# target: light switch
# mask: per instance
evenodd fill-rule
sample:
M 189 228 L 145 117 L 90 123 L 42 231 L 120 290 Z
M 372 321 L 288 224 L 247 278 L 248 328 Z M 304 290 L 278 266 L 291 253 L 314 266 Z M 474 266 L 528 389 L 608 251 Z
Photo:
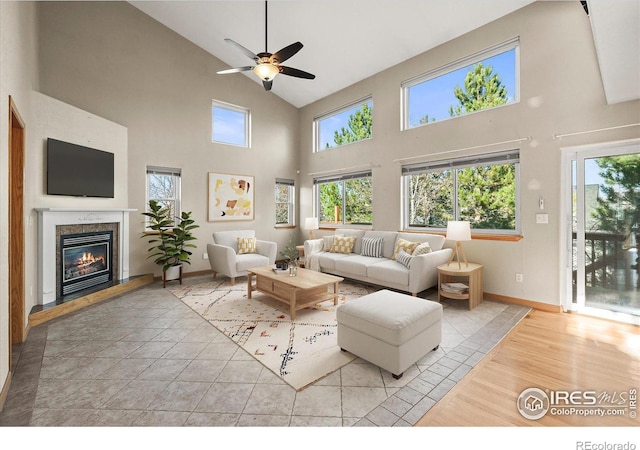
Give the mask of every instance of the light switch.
M 548 224 L 548 214 L 536 214 L 536 223 L 539 224 Z

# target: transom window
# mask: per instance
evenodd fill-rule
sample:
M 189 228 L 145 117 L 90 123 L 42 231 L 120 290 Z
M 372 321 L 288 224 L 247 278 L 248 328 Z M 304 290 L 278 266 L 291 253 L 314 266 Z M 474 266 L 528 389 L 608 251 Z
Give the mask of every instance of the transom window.
M 515 150 L 466 158 L 455 159 L 403 166 L 403 226 L 407 229 L 421 229 L 428 228 L 437 231 L 445 231 L 449 220 L 470 221 L 472 230 L 480 230 L 484 233 L 518 234 L 520 230 L 519 203 L 519 151 Z
M 346 225 L 372 225 L 372 200 L 373 196 L 371 171 L 356 173 L 313 179 L 316 191 L 317 208 L 320 226 L 328 227 Z
M 147 174 L 147 189 L 146 208 L 149 212 L 149 201 L 154 200 L 164 207 L 169 207 L 172 217 L 181 216 L 181 207 L 180 203 L 181 197 L 180 187 L 181 183 L 181 169 L 147 166 L 146 172 Z
M 314 119 L 314 151 L 317 152 L 365 139 L 369 139 L 372 135 L 372 97 L 367 97 L 344 106 L 338 109 L 325 114 Z
M 276 227 L 291 226 L 295 226 L 294 217 L 295 197 L 294 180 L 277 178 L 275 184 L 275 197 L 276 211 L 275 213 Z
M 250 147 L 250 113 L 248 109 L 226 103 L 217 101 L 213 101 L 212 110 L 212 142 L 238 146 L 247 148 Z
M 405 130 L 426 124 L 519 101 L 519 39 L 512 40 L 442 67 L 402 83 L 403 113 L 402 128 Z

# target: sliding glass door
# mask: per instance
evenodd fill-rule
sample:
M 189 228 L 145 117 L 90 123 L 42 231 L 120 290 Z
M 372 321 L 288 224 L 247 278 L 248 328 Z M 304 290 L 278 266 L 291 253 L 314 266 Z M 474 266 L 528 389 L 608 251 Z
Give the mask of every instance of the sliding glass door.
M 626 142 L 573 149 L 565 153 L 565 185 L 570 182 L 570 188 L 565 188 L 565 229 L 567 234 L 564 238 L 566 252 L 565 271 L 565 308 L 620 320 L 635 322 L 640 321 L 640 265 L 638 250 L 640 239 L 640 142 Z

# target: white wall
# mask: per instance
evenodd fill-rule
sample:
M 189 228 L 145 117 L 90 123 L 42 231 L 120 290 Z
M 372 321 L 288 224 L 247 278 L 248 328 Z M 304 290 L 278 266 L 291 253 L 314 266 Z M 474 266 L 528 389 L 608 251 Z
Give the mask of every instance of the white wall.
M 298 110 L 241 74 L 221 76 L 214 73 L 228 66 L 125 2 L 42 2 L 40 6 L 40 34 L 41 90 L 46 94 L 128 127 L 128 207 L 141 211 L 145 208 L 146 165 L 182 168 L 182 205 L 184 211 L 191 211 L 200 228 L 196 230 L 197 244 L 189 271 L 210 270 L 210 265 L 202 257 L 214 230 L 254 228 L 259 238 L 276 241 L 282 249 L 296 230 L 278 230 L 274 229 L 275 215 L 274 183 L 276 178 L 297 179 L 298 155 Z M 256 176 L 255 220 L 221 223 L 207 223 L 207 172 L 237 173 Z M 214 99 L 249 108 L 252 116 L 252 148 L 248 149 L 211 143 L 211 103 Z M 160 270 L 148 259 L 146 241 L 139 238 L 143 230 L 143 217 L 138 221 L 131 217 L 131 275 L 150 273 L 160 274 Z
M 428 156 L 413 161 L 444 159 L 447 155 L 427 155 L 531 136 L 531 142 L 451 153 L 455 157 L 520 147 L 522 239 L 516 242 L 477 240 L 464 244 L 468 259 L 485 264 L 484 292 L 560 306 L 560 197 L 560 147 L 584 143 L 620 140 L 638 136 L 638 127 L 554 140 L 553 135 L 639 122 L 640 117 L 640 101 L 628 102 L 610 106 L 606 104 L 595 53 L 589 20 L 579 2 L 537 2 L 514 13 L 351 86 L 302 109 L 300 114 L 301 188 L 301 217 L 312 215 L 312 173 L 373 164 L 373 205 L 374 229 L 395 230 L 400 228 L 401 192 L 400 186 L 401 164 L 393 160 L 422 155 Z M 520 40 L 520 102 L 497 108 L 435 123 L 406 131 L 400 131 L 400 88 L 401 82 L 518 36 Z M 373 95 L 373 139 L 313 154 L 310 124 L 314 117 L 368 95 Z M 545 212 L 549 214 L 549 225 L 535 224 L 539 196 L 545 197 Z M 524 283 L 515 283 L 515 272 L 524 274 Z
M 25 244 L 26 265 L 25 276 L 26 290 L 25 307 L 27 316 L 33 306 L 38 304 L 38 286 L 37 259 L 38 249 L 37 226 L 37 214 L 33 208 L 78 208 L 82 209 L 117 208 L 128 208 L 128 159 L 127 128 L 62 102 L 36 91 L 31 91 L 31 122 L 29 127 L 27 151 L 25 158 L 25 165 L 29 174 L 24 203 L 25 213 L 29 217 L 26 223 Z M 114 153 L 114 198 L 86 198 L 46 195 L 46 141 L 48 137 Z
M 32 2 L 10 2 L 0 1 L 0 137 L 0 190 L 0 390 L 4 387 L 9 371 L 9 327 L 8 310 L 9 306 L 8 277 L 8 185 L 7 180 L 9 171 L 8 146 L 8 116 L 9 106 L 8 101 L 10 95 L 27 127 L 27 137 L 30 131 L 31 116 L 30 99 L 31 89 L 38 89 L 37 30 L 37 9 Z

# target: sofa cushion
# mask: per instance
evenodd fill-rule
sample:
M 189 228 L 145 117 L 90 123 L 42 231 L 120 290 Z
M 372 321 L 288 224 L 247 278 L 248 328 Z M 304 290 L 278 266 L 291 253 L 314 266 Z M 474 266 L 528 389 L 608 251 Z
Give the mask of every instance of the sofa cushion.
M 255 237 L 251 238 L 241 237 L 237 238 L 238 255 L 253 253 L 256 253 L 256 241 Z
M 394 285 L 409 285 L 409 269 L 396 261 L 386 259 L 376 264 L 372 265 L 367 268 L 367 276 L 372 282 L 376 280 L 387 283 L 391 283 Z
M 334 235 L 324 236 L 323 239 L 323 251 L 329 252 L 330 251 L 334 241 L 334 237 L 337 236 L 344 236 L 341 234 L 336 234 Z
M 430 246 L 433 251 L 439 250 L 443 248 L 445 241 L 445 237 L 441 235 L 430 234 L 426 233 L 398 233 L 398 237 L 409 241 L 422 243 L 423 242 L 429 242 Z
M 383 247 L 384 241 L 382 237 L 376 238 L 369 238 L 365 236 L 362 239 L 362 248 L 361 255 L 364 256 L 374 257 L 378 258 L 383 257 Z
M 366 277 L 368 272 L 368 268 L 373 265 L 385 261 L 385 259 L 358 255 L 350 255 L 349 257 L 341 259 L 335 261 L 335 270 L 345 273 Z
M 318 263 L 321 270 L 327 270 L 331 271 L 336 269 L 336 261 L 352 256 L 352 255 L 337 253 L 324 252 L 319 254 L 318 255 Z
M 349 254 L 353 252 L 353 250 L 356 238 L 352 236 L 350 237 L 345 236 L 343 237 L 339 236 L 335 236 L 330 252 L 332 253 L 336 253 Z
M 247 269 L 269 265 L 269 257 L 265 256 L 255 253 L 251 254 L 247 254 L 237 255 L 236 260 L 236 271 L 240 273 L 246 271 Z
M 238 252 L 237 239 L 239 237 L 255 237 L 255 230 L 234 230 L 232 231 L 225 231 L 213 232 L 212 234 L 215 245 L 216 244 L 227 246 L 232 248 L 236 253 Z
M 419 242 L 415 242 L 406 240 L 402 238 L 398 237 L 393 255 L 391 259 L 396 259 L 399 252 L 403 250 L 410 254 L 412 254 L 414 250 L 419 244 Z

